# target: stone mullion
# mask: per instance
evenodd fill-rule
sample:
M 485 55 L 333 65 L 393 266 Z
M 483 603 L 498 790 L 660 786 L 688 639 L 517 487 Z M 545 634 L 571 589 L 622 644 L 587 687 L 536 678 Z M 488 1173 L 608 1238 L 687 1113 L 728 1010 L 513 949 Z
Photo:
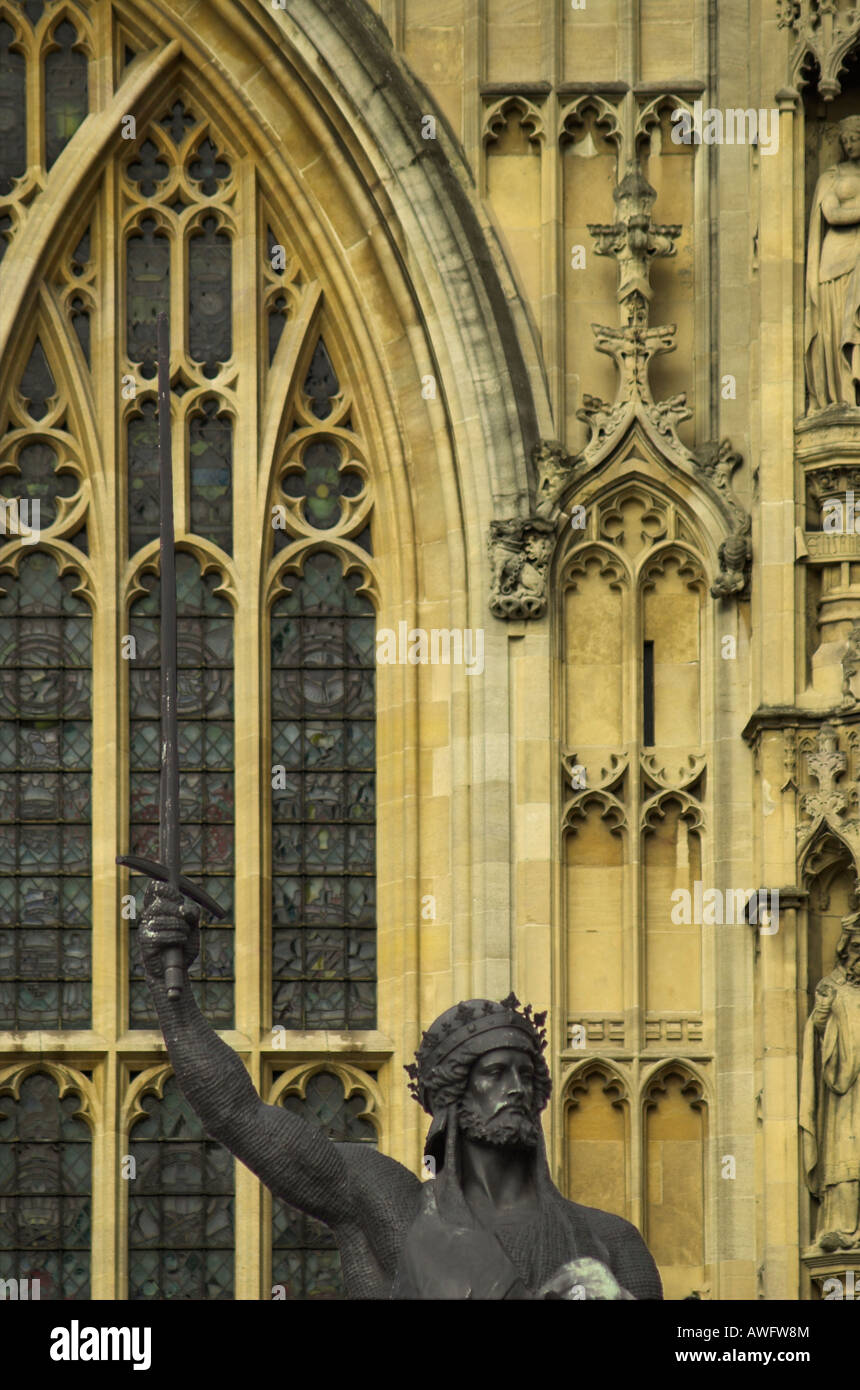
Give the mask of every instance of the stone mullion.
M 268 1008 L 262 1009 L 262 898 L 263 808 L 269 803 L 260 793 L 263 727 L 261 716 L 261 642 L 267 641 L 267 630 L 261 616 L 260 556 L 266 518 L 258 513 L 259 406 L 258 365 L 261 359 L 259 262 L 265 251 L 265 224 L 258 218 L 256 180 L 254 167 L 246 163 L 238 169 L 238 232 L 233 244 L 234 305 L 255 305 L 254 312 L 235 314 L 233 355 L 239 366 L 236 394 L 237 413 L 233 462 L 234 558 L 238 607 L 234 616 L 234 806 L 243 808 L 234 825 L 235 979 L 235 1021 L 237 1031 L 249 1040 L 247 1060 L 255 1087 L 261 1087 L 261 1041 Z M 247 1168 L 235 1164 L 236 1187 L 235 1299 L 258 1300 L 261 1296 L 261 1184 Z
M 638 1055 L 634 1055 L 629 1061 L 629 1160 L 627 1182 L 629 1208 L 628 1212 L 630 1221 L 645 1235 L 647 1211 L 647 1155 L 645 1147 L 645 1130 L 642 1100 L 642 1067 Z
M 463 142 L 467 157 L 477 180 L 483 159 L 485 147 L 482 138 L 483 110 L 480 88 L 486 79 L 486 27 L 485 0 L 465 0 L 463 68 Z M 481 181 L 478 186 L 484 189 Z
M 624 936 L 629 943 L 624 962 L 625 1024 L 625 1051 L 630 1057 L 630 1171 L 629 1184 L 630 1218 L 643 1232 L 646 1213 L 647 1171 L 640 1080 L 641 1065 L 640 1053 L 645 1041 L 646 981 L 646 938 L 643 838 L 640 822 L 643 801 L 641 772 L 643 688 L 642 652 L 644 612 L 635 577 L 627 594 L 625 621 L 627 651 L 632 654 L 625 664 L 624 709 L 628 712 L 624 731 L 628 753 L 628 794 L 626 798 L 628 813 L 627 919 Z
M 404 0 L 381 0 L 381 17 L 389 32 L 394 49 L 402 52 L 404 45 L 404 25 L 403 6 Z
M 540 143 L 541 167 L 541 331 L 543 359 L 546 365 L 548 391 L 556 436 L 562 438 L 566 421 L 563 253 L 563 163 L 558 133 L 560 104 L 557 92 L 562 60 L 563 30 L 560 5 L 544 4 L 541 13 L 542 72 L 548 75 L 552 86 L 543 108 L 545 137 Z
M 27 106 L 26 141 L 27 174 L 24 179 L 28 185 L 36 170 L 43 171 L 44 119 L 42 96 L 43 82 L 43 68 L 39 58 L 39 49 L 32 33 L 28 34 L 28 24 L 21 15 L 21 26 L 27 55 L 25 85 Z M 27 213 L 20 208 L 21 219 L 26 220 Z
M 115 166 L 107 166 L 100 209 L 97 202 L 91 224 L 100 283 L 99 332 L 93 336 L 92 369 L 97 417 L 102 423 L 99 442 L 102 476 L 94 478 L 87 518 L 91 558 L 94 575 L 92 737 L 93 1028 L 109 1047 L 104 1066 L 105 1101 L 98 1118 L 93 1151 L 92 1297 L 109 1299 L 125 1295 L 116 1286 L 118 1228 L 116 1194 L 119 1172 L 115 1116 L 122 1097 L 117 1096 L 116 1043 L 124 1031 L 128 965 L 128 924 L 119 916 L 121 873 L 114 860 L 128 846 L 119 843 L 128 823 L 127 729 L 121 724 L 121 662 L 120 642 L 124 627 L 119 590 L 122 489 L 118 485 L 119 434 L 121 415 L 118 320 L 111 307 L 117 302 L 118 248 L 118 193 Z M 91 467 L 98 464 L 91 451 Z

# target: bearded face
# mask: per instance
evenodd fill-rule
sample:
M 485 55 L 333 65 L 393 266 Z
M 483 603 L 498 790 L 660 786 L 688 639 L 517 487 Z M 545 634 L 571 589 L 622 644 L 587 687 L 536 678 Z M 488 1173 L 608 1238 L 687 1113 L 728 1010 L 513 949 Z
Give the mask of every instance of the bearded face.
M 529 1053 L 513 1048 L 490 1051 L 475 1062 L 471 1069 L 466 1090 L 459 1104 L 459 1127 L 461 1135 L 474 1142 L 533 1149 L 538 1142 L 539 1124 L 535 1108 L 534 1065 Z

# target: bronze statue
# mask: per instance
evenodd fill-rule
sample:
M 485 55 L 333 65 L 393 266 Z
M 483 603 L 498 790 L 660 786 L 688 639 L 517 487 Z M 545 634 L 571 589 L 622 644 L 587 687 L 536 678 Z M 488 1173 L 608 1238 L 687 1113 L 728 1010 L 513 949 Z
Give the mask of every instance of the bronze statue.
M 801 1083 L 800 1120 L 806 1182 L 820 1204 L 815 1244 L 823 1251 L 860 1248 L 860 1035 L 860 912 L 843 919 L 834 968 L 817 986 L 814 1007 L 805 1029 Z
M 139 933 L 144 965 L 177 1081 L 210 1135 L 221 1142 L 277 1196 L 330 1226 L 340 1250 L 345 1284 L 349 1298 L 453 1299 L 550 1298 L 589 1299 L 662 1298 L 662 1288 L 655 1264 L 636 1228 L 620 1217 L 565 1200 L 550 1179 L 539 1116 L 550 1095 L 551 1082 L 544 1056 L 543 1017 L 521 1009 L 513 994 L 503 1001 L 470 1000 L 446 1011 L 425 1034 L 411 1072 L 413 1094 L 433 1117 L 424 1151 L 434 1160 L 436 1178 L 423 1183 L 400 1163 L 363 1144 L 333 1143 L 316 1127 L 283 1108 L 262 1103 L 239 1059 L 202 1018 L 187 984 L 171 999 L 165 979 L 165 956 L 174 963 L 181 949 L 186 969 L 197 954 L 199 911 L 167 884 L 152 882 L 147 890 Z

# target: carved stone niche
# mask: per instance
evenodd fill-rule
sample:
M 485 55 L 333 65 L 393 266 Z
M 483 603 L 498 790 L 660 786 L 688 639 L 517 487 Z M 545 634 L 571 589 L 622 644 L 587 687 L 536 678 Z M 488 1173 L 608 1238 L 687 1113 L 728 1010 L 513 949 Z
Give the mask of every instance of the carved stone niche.
M 808 625 L 807 635 L 810 683 L 807 695 L 817 704 L 853 706 L 860 697 L 860 677 L 857 670 L 858 636 L 860 626 L 860 438 L 856 438 L 843 457 L 823 467 L 810 467 L 805 470 L 806 518 L 800 557 L 805 563 Z

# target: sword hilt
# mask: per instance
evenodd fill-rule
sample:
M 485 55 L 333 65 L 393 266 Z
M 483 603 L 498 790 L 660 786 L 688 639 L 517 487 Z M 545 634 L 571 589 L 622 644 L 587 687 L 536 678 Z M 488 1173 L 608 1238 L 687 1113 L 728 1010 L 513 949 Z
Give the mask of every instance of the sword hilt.
M 169 1001 L 174 1001 L 181 997 L 183 991 L 184 959 L 181 947 L 169 946 L 164 951 L 165 981 Z M 142 856 L 134 855 L 125 855 L 116 857 L 117 864 L 137 871 L 161 882 L 170 883 L 172 876 L 166 866 Z M 204 890 L 180 873 L 177 882 L 178 890 L 216 918 L 226 917 L 226 911 Z

